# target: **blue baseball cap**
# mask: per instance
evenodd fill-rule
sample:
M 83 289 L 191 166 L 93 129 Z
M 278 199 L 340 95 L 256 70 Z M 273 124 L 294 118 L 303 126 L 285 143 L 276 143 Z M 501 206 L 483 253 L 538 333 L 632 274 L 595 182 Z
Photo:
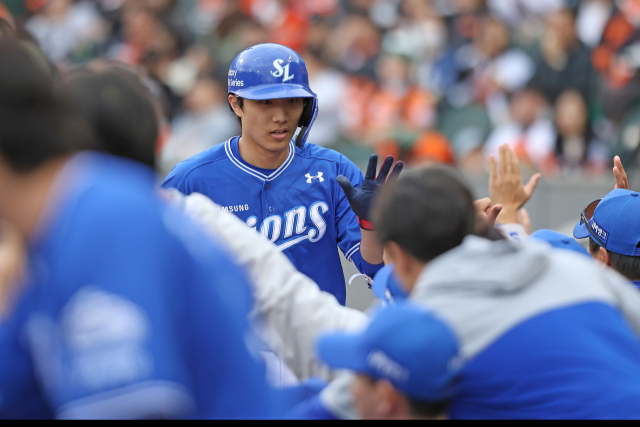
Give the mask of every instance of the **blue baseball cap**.
M 628 256 L 640 256 L 640 248 L 636 248 L 640 242 L 640 197 L 639 193 L 624 189 L 615 189 L 609 193 L 597 203 L 593 215 L 587 222 L 581 221 L 574 227 L 573 236 L 578 239 L 590 237 L 597 243 L 609 251 Z
M 588 251 L 573 238 L 557 232 L 546 229 L 542 229 L 533 233 L 529 238 L 531 240 L 538 240 L 545 241 L 553 247 L 561 249 L 570 250 L 585 255 L 589 256 Z
M 251 100 L 263 100 L 289 98 L 312 98 L 305 101 L 303 113 L 298 124 L 302 129 L 296 139 L 296 145 L 301 148 L 307 139 L 312 126 L 318 114 L 318 97 L 310 88 L 307 68 L 301 56 L 290 48 L 282 45 L 270 43 L 265 43 L 249 47 L 236 56 L 230 66 L 228 74 L 228 93 Z M 233 111 L 230 103 L 229 108 Z
M 405 303 L 390 305 L 379 311 L 365 330 L 358 333 L 332 333 L 319 338 L 317 349 L 320 359 L 331 367 L 351 370 L 378 379 L 387 379 L 399 390 L 410 398 L 430 402 L 439 402 L 453 397 L 460 368 L 459 347 L 456 339 L 448 326 L 424 308 Z
M 384 302 L 392 302 L 406 299 L 408 296 L 408 292 L 404 289 L 395 276 L 393 264 L 388 264 L 379 270 L 375 275 L 373 279 L 372 288 L 374 295 Z

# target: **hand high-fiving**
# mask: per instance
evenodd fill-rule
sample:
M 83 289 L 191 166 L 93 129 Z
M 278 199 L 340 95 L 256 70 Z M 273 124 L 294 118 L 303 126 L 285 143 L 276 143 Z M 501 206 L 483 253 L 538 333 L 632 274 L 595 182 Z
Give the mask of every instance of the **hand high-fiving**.
M 356 189 L 346 176 L 338 175 L 337 180 L 343 190 L 352 209 L 357 216 L 361 228 L 368 230 L 373 230 L 374 226 L 370 221 L 370 209 L 376 192 L 387 180 L 397 178 L 403 167 L 403 163 L 399 160 L 395 165 L 392 171 L 391 168 L 394 161 L 394 156 L 387 156 L 384 161 L 376 178 L 376 174 L 378 156 L 374 154 L 370 157 L 363 183 Z
M 520 168 L 516 153 L 512 148 L 505 144 L 500 147 L 498 163 L 493 156 L 489 156 L 489 169 L 490 175 L 489 182 L 490 198 L 496 204 L 502 205 L 502 210 L 498 218 L 498 222 L 503 223 L 518 223 L 518 210 L 529 200 L 535 189 L 541 176 L 540 173 L 533 175 L 525 186 L 523 183 L 520 174 Z

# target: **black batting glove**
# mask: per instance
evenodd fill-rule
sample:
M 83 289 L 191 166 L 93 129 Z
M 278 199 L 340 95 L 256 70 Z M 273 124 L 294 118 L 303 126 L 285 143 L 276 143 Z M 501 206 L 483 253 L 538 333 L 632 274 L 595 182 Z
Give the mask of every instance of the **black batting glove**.
M 387 156 L 384 161 L 376 178 L 375 174 L 377 167 L 378 156 L 374 154 L 370 157 L 363 183 L 356 189 L 347 177 L 341 175 L 337 176 L 337 180 L 343 190 L 352 209 L 358 218 L 358 222 L 361 228 L 367 230 L 375 230 L 370 218 L 370 210 L 375 194 L 384 183 L 389 179 L 397 178 L 403 168 L 403 163 L 398 160 L 390 174 L 389 172 L 394 161 L 394 156 Z

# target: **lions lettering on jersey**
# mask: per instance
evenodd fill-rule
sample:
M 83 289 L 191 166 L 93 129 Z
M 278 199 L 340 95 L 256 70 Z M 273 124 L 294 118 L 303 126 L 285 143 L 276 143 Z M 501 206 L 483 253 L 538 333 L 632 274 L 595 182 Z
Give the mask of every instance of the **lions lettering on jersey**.
M 305 206 L 299 206 L 285 212 L 284 219 L 278 215 L 272 215 L 266 218 L 262 223 L 259 228 L 257 226 L 258 218 L 254 216 L 249 217 L 246 221 L 248 225 L 258 231 L 266 238 L 277 245 L 280 250 L 289 248 L 303 241 L 307 240 L 313 243 L 317 242 L 324 237 L 327 229 L 327 224 L 322 215 L 330 209 L 326 202 L 319 201 L 312 204 L 308 210 Z M 309 219 L 314 227 L 307 227 L 306 223 L 307 211 Z
M 238 146 L 239 137 L 235 137 L 177 165 L 162 184 L 166 188 L 175 188 L 186 195 L 196 192 L 204 194 L 226 210 L 233 213 L 276 245 L 289 258 L 299 271 L 313 279 L 322 290 L 332 293 L 343 305 L 346 301 L 345 281 L 337 246 L 349 261 L 358 252 L 361 236 L 357 219 L 336 179 L 338 175 L 346 176 L 357 188 L 362 182 L 363 176 L 360 170 L 344 156 L 332 150 L 308 144 L 299 149 L 291 142 L 289 146 L 289 156 L 277 170 L 266 170 L 257 168 L 245 162 L 240 156 Z M 287 73 L 283 66 L 283 77 Z M 355 263 L 360 270 L 361 264 Z

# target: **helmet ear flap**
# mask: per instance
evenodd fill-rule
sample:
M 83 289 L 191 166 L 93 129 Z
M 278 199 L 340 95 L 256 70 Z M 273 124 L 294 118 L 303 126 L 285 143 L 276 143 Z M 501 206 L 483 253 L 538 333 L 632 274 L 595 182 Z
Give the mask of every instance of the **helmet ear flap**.
M 310 128 L 315 120 L 315 116 L 317 115 L 317 111 L 318 107 L 317 98 L 304 98 L 304 109 L 297 127 L 301 127 L 300 131 L 299 131 L 295 141 L 295 145 L 299 148 L 302 148 L 308 136 Z
M 304 108 L 299 122 L 298 127 L 308 127 L 310 123 L 313 113 L 313 108 L 314 104 L 313 99 L 304 98 Z

